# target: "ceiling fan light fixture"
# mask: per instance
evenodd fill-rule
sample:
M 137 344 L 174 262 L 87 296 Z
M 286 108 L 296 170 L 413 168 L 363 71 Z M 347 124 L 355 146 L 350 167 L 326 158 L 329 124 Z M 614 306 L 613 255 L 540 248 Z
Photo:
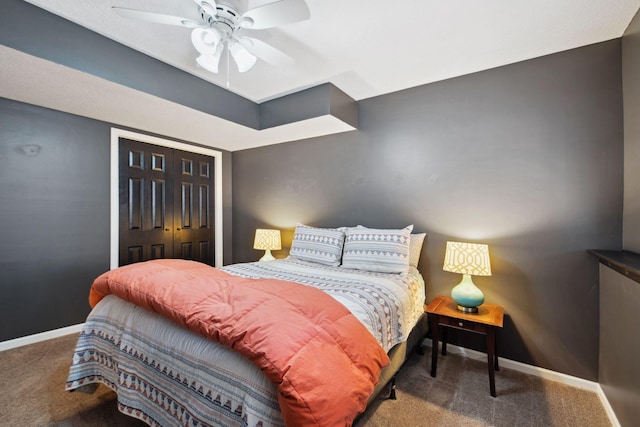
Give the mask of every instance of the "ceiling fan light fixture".
M 234 41 L 230 43 L 228 47 L 231 54 L 238 67 L 239 72 L 243 73 L 247 71 L 253 67 L 257 61 L 257 57 L 252 54 L 244 47 L 241 44 Z
M 222 39 L 222 36 L 218 30 L 214 28 L 197 28 L 192 31 L 191 38 L 193 45 L 198 52 L 204 55 L 211 55 L 215 54 Z
M 217 45 L 219 42 L 221 38 L 219 32 L 212 30 L 205 30 L 203 38 L 203 41 L 208 45 Z
M 214 56 L 216 55 L 201 55 L 195 60 L 199 65 L 206 70 L 213 73 L 218 73 L 219 63 L 220 59 L 220 55 Z
M 220 43 L 212 54 L 202 54 L 195 60 L 199 65 L 206 70 L 213 73 L 218 73 L 221 56 L 224 49 L 224 44 Z

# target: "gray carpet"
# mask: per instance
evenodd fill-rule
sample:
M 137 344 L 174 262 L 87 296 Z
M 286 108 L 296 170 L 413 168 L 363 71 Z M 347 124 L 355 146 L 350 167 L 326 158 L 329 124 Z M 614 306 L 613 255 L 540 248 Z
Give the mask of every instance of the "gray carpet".
M 596 394 L 503 368 L 496 375 L 496 399 L 489 396 L 487 368 L 485 363 L 452 354 L 439 358 L 437 379 L 429 377 L 430 357 L 414 354 L 398 375 L 397 400 L 386 400 L 383 396 L 377 399 L 358 422 L 356 427 L 399 426 L 586 426 L 595 427 L 611 425 Z M 119 413 L 116 407 L 115 394 L 102 385 L 94 395 L 64 392 L 64 385 L 77 335 L 72 335 L 6 351 L 0 353 L 0 426 L 106 426 L 113 427 L 146 426 L 142 422 Z

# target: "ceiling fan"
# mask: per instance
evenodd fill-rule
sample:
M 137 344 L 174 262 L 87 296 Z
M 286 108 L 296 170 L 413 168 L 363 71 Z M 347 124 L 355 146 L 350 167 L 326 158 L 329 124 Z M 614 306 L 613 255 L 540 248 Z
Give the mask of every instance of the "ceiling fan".
M 158 23 L 192 28 L 191 38 L 192 44 L 200 54 L 196 60 L 199 65 L 210 72 L 217 73 L 222 54 L 226 49 L 228 66 L 230 53 L 240 72 L 247 72 L 260 59 L 272 65 L 280 66 L 293 62 L 292 58 L 274 47 L 258 39 L 242 35 L 240 31 L 245 28 L 257 30 L 271 28 L 308 19 L 311 15 L 305 0 L 279 0 L 244 11 L 240 10 L 230 2 L 210 0 L 195 0 L 202 21 L 198 22 L 187 18 L 121 7 L 113 6 L 113 11 L 124 17 Z

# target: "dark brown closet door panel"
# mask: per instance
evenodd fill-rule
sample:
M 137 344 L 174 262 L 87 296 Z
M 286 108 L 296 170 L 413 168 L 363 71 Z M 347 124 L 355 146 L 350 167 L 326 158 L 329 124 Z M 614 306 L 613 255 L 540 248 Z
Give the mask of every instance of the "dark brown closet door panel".
M 173 257 L 173 160 L 173 150 L 168 148 L 120 138 L 119 155 L 119 255 L 119 266 L 151 259 Z
M 214 243 L 213 216 L 214 162 L 212 157 L 191 153 L 176 150 L 174 159 L 176 174 L 174 213 L 174 217 L 177 222 L 174 243 L 175 252 L 177 257 L 199 261 L 210 265 L 214 265 Z

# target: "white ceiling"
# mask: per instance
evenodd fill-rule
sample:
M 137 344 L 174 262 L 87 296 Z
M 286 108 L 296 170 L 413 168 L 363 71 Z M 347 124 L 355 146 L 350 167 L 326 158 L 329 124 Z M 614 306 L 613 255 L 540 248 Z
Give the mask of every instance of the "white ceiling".
M 312 15 L 309 20 L 269 30 L 251 31 L 250 35 L 267 42 L 294 58 L 296 62 L 289 67 L 277 68 L 260 61 L 248 73 L 212 74 L 196 66 L 197 51 L 191 46 L 189 29 L 126 19 L 112 12 L 111 6 L 120 6 L 198 19 L 196 6 L 193 0 L 26 0 L 31 3 L 219 86 L 225 87 L 228 76 L 231 91 L 256 102 L 260 102 L 323 83 L 331 82 L 356 100 L 363 99 L 615 38 L 621 37 L 640 5 L 640 0 L 408 0 L 392 1 L 370 0 L 306 0 Z M 216 147 L 231 150 L 290 140 L 284 127 L 281 136 L 261 142 L 256 130 L 255 141 L 238 145 Z M 139 123 L 121 123 L 146 130 L 159 132 L 141 117 Z M 248 8 L 271 0 L 239 0 Z M 5 47 L 0 53 L 5 57 L 22 55 Z M 193 141 L 213 145 L 212 140 L 203 141 L 204 135 L 195 135 Z M 167 135 L 185 138 L 170 130 Z M 120 123 L 104 116 L 102 120 Z M 165 105 L 161 108 L 186 108 Z M 23 57 L 26 62 L 35 60 Z

